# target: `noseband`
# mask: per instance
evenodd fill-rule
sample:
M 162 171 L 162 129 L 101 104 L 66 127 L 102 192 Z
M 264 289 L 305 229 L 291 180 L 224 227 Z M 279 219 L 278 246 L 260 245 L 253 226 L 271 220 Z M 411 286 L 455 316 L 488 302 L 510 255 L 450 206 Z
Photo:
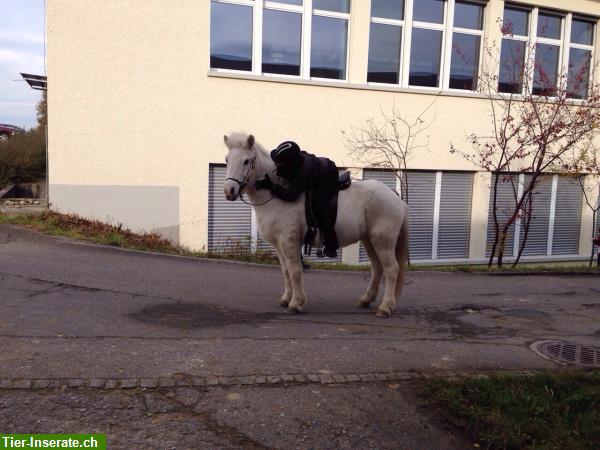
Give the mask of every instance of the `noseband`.
M 251 206 L 261 206 L 271 201 L 275 197 L 271 196 L 267 201 L 261 203 L 253 204 L 247 201 L 243 198 L 242 191 L 243 188 L 248 185 L 250 179 L 250 175 L 255 165 L 255 159 L 252 159 L 250 166 L 246 175 L 240 180 L 230 177 L 226 178 L 226 181 L 230 180 L 236 182 L 239 186 L 239 198 L 242 202 Z

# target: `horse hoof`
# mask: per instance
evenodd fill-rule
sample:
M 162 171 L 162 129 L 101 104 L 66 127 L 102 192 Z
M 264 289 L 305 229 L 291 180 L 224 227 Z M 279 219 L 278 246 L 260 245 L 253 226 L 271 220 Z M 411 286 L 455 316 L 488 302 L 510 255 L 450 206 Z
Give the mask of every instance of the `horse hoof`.
M 300 308 L 294 307 L 289 307 L 286 309 L 286 313 L 292 315 L 298 314 L 302 313 L 302 310 Z
M 289 301 L 283 300 L 281 300 L 279 304 L 281 308 L 287 308 L 289 305 Z
M 388 318 L 392 316 L 391 311 L 381 310 L 383 309 L 378 309 L 377 314 L 376 312 L 376 317 L 383 318 Z
M 361 300 L 357 302 L 356 306 L 360 308 L 370 308 L 371 302 L 366 300 Z

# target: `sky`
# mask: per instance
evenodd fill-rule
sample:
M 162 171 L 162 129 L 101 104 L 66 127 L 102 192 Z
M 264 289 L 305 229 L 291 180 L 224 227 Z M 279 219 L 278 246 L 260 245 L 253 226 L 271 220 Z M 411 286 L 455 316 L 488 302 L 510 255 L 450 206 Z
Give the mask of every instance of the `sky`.
M 41 96 L 40 91 L 34 91 L 21 79 L 20 72 L 45 75 L 44 36 L 44 0 L 0 0 L 0 123 L 4 123 L 29 128 L 36 125 L 36 112 L 35 107 Z

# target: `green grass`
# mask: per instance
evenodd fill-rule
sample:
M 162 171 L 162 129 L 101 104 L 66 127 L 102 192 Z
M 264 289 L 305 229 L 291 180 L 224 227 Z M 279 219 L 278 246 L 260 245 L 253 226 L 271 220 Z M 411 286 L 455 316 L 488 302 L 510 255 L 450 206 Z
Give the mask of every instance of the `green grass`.
M 119 225 L 113 226 L 97 221 L 87 220 L 75 215 L 63 214 L 48 211 L 43 213 L 25 214 L 4 214 L 0 212 L 0 224 L 13 224 L 35 229 L 47 234 L 124 248 L 146 251 L 197 257 L 232 260 L 273 265 L 279 265 L 275 255 L 270 251 L 250 252 L 249 241 L 225 242 L 217 252 L 193 251 L 172 243 L 155 233 L 135 233 Z M 469 273 L 527 273 L 531 272 L 562 273 L 576 273 L 587 272 L 600 274 L 600 268 L 595 266 L 590 269 L 584 261 L 570 264 L 521 264 L 514 269 L 509 266 L 499 269 L 495 267 L 489 268 L 485 265 L 410 265 L 409 271 L 435 271 Z M 314 269 L 348 271 L 370 271 L 369 265 L 352 265 L 340 263 L 315 262 L 310 264 Z
M 484 448 L 495 449 L 575 450 L 600 449 L 600 372 L 573 372 L 542 373 L 530 376 L 502 376 L 485 379 L 474 378 L 454 380 L 435 379 L 422 381 L 422 389 L 430 407 L 436 407 L 446 415 L 451 422 L 458 423 Z

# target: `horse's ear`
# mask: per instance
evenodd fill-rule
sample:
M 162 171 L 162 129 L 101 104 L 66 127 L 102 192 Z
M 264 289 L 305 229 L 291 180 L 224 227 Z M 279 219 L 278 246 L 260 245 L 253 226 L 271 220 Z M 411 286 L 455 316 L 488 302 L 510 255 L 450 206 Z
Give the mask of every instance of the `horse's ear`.
M 251 149 L 253 148 L 255 143 L 255 139 L 253 135 L 249 135 L 247 139 L 248 148 Z
M 229 137 L 226 135 L 223 136 L 224 142 L 228 147 L 228 145 Z

